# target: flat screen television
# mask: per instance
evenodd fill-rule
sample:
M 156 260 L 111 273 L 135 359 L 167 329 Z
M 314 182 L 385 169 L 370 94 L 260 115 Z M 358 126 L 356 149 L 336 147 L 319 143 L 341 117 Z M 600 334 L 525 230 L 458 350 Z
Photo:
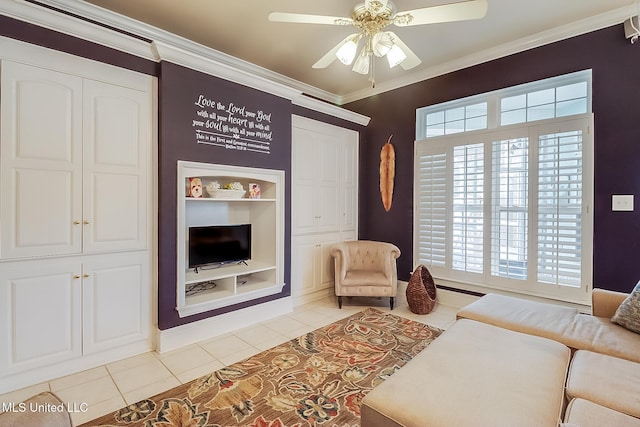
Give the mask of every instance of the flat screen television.
M 210 265 L 223 264 L 246 261 L 251 259 L 251 224 L 239 224 L 235 225 L 220 225 L 189 227 L 189 243 L 188 260 L 189 268 L 196 268 Z

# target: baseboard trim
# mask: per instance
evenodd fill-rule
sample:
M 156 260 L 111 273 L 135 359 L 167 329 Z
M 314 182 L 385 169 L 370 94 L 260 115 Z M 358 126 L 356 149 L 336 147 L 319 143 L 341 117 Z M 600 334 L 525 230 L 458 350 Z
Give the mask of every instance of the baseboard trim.
M 320 290 L 312 293 L 308 293 L 303 295 L 296 295 L 292 296 L 293 302 L 294 307 L 324 299 L 327 299 L 333 297 L 335 298 L 335 293 L 333 285 L 332 287 Z
M 456 308 L 461 308 L 479 299 L 482 295 L 480 294 L 476 295 L 460 291 L 452 288 L 437 286 L 437 297 L 438 303 L 448 306 Z
M 246 327 L 289 313 L 293 312 L 293 302 L 291 297 L 284 297 L 276 300 L 234 311 L 217 316 L 165 330 L 158 331 L 156 352 L 163 353 L 192 344 L 239 329 Z
M 127 344 L 117 348 L 67 360 L 62 362 L 21 372 L 11 375 L 0 377 L 0 394 L 6 393 L 54 379 L 62 377 L 134 356 L 151 351 L 152 351 L 151 340 L 144 340 Z

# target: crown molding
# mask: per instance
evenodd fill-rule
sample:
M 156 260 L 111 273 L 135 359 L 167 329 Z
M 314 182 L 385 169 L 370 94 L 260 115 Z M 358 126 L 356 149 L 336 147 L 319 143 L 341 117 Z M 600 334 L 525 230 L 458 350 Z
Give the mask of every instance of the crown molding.
M 0 14 L 25 22 L 109 47 L 150 60 L 155 60 L 149 46 L 148 42 L 110 30 L 88 21 L 77 19 L 72 17 L 38 5 L 21 0 L 0 0 Z M 100 18 L 89 12 L 90 8 L 83 7 L 87 3 L 79 2 L 42 0 L 42 3 L 48 6 L 84 16 L 95 21 L 101 22 Z M 72 5 L 81 7 L 69 7 Z M 87 14 L 83 13 L 86 8 Z
M 377 83 L 375 89 L 368 88 L 339 97 L 337 104 L 342 105 L 416 83 L 425 80 L 514 54 L 545 45 L 622 23 L 631 16 L 638 15 L 637 5 L 631 5 L 588 18 L 527 37 L 515 40 L 508 43 L 473 53 L 452 61 L 447 62 L 411 74 L 407 74 L 391 81 Z
M 323 101 L 301 94 L 301 95 L 291 101 L 294 104 L 309 109 L 326 114 L 364 126 L 369 125 L 370 117 L 351 111 L 341 107 L 336 107 Z
M 278 96 L 287 99 L 292 100 L 302 94 L 299 90 L 283 85 L 274 82 L 249 72 L 217 61 L 209 55 L 206 48 L 188 50 L 174 44 L 169 44 L 157 40 L 152 42 L 152 46 L 158 58 L 163 61 L 168 61 L 183 66 L 217 77 Z
M 0 13 L 15 19 L 76 37 L 156 62 L 165 60 L 294 101 L 298 105 L 359 124 L 368 122 L 368 118 L 351 112 L 339 106 L 339 96 L 274 72 L 133 19 L 85 2 L 74 0 L 38 0 L 44 7 L 22 0 L 0 0 Z M 301 96 L 303 93 L 323 101 L 310 101 Z M 86 19 L 78 19 L 72 15 L 79 16 Z M 108 28 L 118 28 L 121 32 Z M 104 25 L 96 24 L 90 21 L 98 22 Z

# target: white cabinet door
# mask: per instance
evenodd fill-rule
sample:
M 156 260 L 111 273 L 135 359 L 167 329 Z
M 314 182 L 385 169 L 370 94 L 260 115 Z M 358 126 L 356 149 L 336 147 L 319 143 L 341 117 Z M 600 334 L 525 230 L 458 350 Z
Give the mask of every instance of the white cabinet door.
M 2 306 L 0 317 L 0 359 L 0 372 L 18 372 L 79 357 L 82 351 L 81 336 L 82 313 L 80 263 L 57 263 L 39 262 L 37 266 L 30 262 L 14 264 L 4 264 L 0 272 L 0 287 Z
M 340 241 L 340 234 L 330 234 L 328 235 L 324 235 L 322 239 L 319 243 L 320 271 L 318 290 L 322 289 L 326 289 L 334 286 L 334 259 L 331 254 L 331 251 L 335 245 Z
M 318 253 L 319 249 L 317 242 L 312 237 L 304 236 L 292 238 L 292 263 L 291 272 L 292 296 L 298 296 L 307 294 L 316 290 L 320 269 Z
M 81 193 L 82 157 L 82 80 L 74 76 L 2 60 L 0 119 L 1 134 L 0 162 L 2 189 L 0 197 L 1 209 L 1 258 L 8 258 L 61 254 L 76 254 L 81 252 L 82 204 Z
M 150 196 L 147 179 L 151 137 L 150 95 L 146 92 L 77 77 L 35 67 L 2 61 L 1 132 L 1 194 L 1 258 L 12 258 L 147 249 L 147 207 Z
M 340 158 L 341 142 L 333 136 L 302 128 L 294 127 L 292 141 L 292 193 L 293 203 L 292 234 L 302 234 L 316 232 L 331 232 L 339 230 L 340 217 L 339 202 L 340 204 L 339 177 L 341 163 Z
M 356 231 L 358 222 L 358 167 L 359 161 L 358 157 L 359 149 L 358 135 L 354 130 L 345 135 L 345 140 L 342 146 L 342 169 L 340 190 L 342 197 L 342 202 L 340 206 L 342 207 L 340 227 L 342 231 Z
M 299 296 L 311 293 L 328 288 L 333 286 L 334 263 L 331 254 L 331 249 L 340 239 L 340 233 L 331 233 L 318 235 L 297 236 L 292 239 L 292 270 L 291 274 L 292 292 L 292 296 Z
M 305 129 L 297 128 L 293 128 L 292 157 L 292 202 L 293 206 L 292 223 L 292 235 L 303 234 L 315 232 L 317 228 L 318 215 L 316 208 L 317 191 L 316 174 L 317 151 L 315 147 L 314 133 Z
M 317 231 L 322 232 L 331 232 L 339 230 L 340 197 L 339 174 L 341 163 L 340 159 L 341 141 L 336 138 L 324 138 L 318 137 L 319 141 L 315 145 L 317 149 L 317 156 L 315 161 L 316 167 L 317 185 L 316 200 L 316 212 L 318 212 L 318 224 Z
M 149 333 L 150 317 L 150 294 L 148 257 L 145 252 L 132 253 L 101 257 L 93 261 L 85 262 L 83 266 L 83 300 L 84 314 L 83 343 L 84 355 L 113 348 L 146 339 Z
M 84 87 L 84 183 L 83 249 L 87 253 L 120 250 L 145 249 L 147 244 L 146 220 L 148 191 L 147 186 L 147 176 L 149 144 L 149 94 L 132 89 L 86 80 Z

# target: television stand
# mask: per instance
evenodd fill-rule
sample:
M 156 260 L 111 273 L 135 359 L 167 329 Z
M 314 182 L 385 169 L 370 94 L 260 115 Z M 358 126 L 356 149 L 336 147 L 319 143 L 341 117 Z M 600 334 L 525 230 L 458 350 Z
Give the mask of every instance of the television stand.
M 177 192 L 177 271 L 176 308 L 181 318 L 280 293 L 284 287 L 284 171 L 183 161 L 178 161 Z M 217 265 L 188 268 L 188 227 L 232 224 L 252 224 L 252 251 L 251 260 L 228 262 Z M 200 178 L 204 189 L 210 184 L 222 186 L 239 181 L 246 190 L 252 185 L 258 184 L 261 189 L 260 198 L 253 199 L 221 192 L 204 193 L 202 197 L 189 197 L 186 189 L 191 178 Z M 197 293 L 188 293 L 188 288 L 214 281 L 216 286 Z

